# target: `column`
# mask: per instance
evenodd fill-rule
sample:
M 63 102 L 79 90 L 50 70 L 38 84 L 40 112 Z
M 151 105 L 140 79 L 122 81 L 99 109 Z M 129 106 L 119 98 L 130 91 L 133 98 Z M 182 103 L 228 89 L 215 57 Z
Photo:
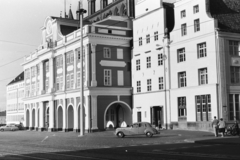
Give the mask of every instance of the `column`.
M 54 63 L 53 62 L 54 58 L 53 57 L 49 59 L 49 88 L 48 93 L 52 93 L 54 90 Z
M 24 103 L 24 117 L 23 126 L 25 127 L 29 127 L 25 125 L 27 125 L 27 115 L 26 117 L 27 111 L 26 113 L 27 109 L 27 104 Z M 26 84 L 26 83 L 25 82 L 25 84 Z
M 89 53 L 90 53 L 89 50 L 89 44 L 85 46 L 85 77 L 84 86 L 90 86 L 89 82 L 90 78 L 90 74 L 88 73 L 90 73 L 89 68 L 89 56 L 90 58 Z
M 38 120 L 38 107 L 39 107 L 38 103 L 35 103 L 35 130 L 38 130 L 38 126 L 39 128 L 38 123 L 39 123 Z
M 48 131 L 52 131 L 50 132 L 54 131 L 54 100 L 50 100 L 49 103 L 49 126 Z
M 32 104 L 30 104 L 29 111 L 29 130 L 32 130 L 32 126 L 33 128 L 32 123 L 32 107 L 33 109 Z
M 91 56 L 92 60 L 92 77 L 91 86 L 96 87 L 97 86 L 96 75 L 96 44 L 91 44 L 91 48 L 92 52 Z
M 39 119 L 39 131 L 43 131 L 44 129 L 44 106 L 43 102 L 39 102 L 39 113 L 40 111 L 39 116 L 40 116 Z
M 30 82 L 29 86 L 30 84 L 29 89 L 30 89 L 29 92 L 30 93 L 29 97 L 32 97 L 32 67 L 29 68 L 30 74 L 29 72 L 30 77 L 29 78 Z
M 43 60 L 41 63 L 40 61 L 39 69 L 40 73 L 40 77 L 39 84 L 40 85 L 39 88 L 39 95 L 43 94 L 44 92 L 44 76 L 43 72 L 44 74 L 44 69 L 43 64 L 44 66 Z
M 74 58 L 74 82 L 73 89 L 77 88 L 77 63 L 78 55 L 77 57 L 78 52 L 75 50 L 73 50 Z
M 62 91 L 66 91 L 65 90 L 66 86 L 65 88 L 66 84 L 66 57 L 64 52 L 63 57 L 63 86 Z M 64 102 L 65 104 L 65 100 L 64 98 Z
M 79 117 L 78 110 L 77 97 L 75 97 L 74 100 L 74 131 L 79 132 L 79 126 L 78 128 L 79 124 L 78 126 L 79 123 L 78 118 L 79 120 L 78 115 Z
M 63 131 L 67 132 L 65 131 L 67 131 L 66 127 L 67 129 L 67 124 L 66 126 L 67 122 L 67 118 L 66 115 L 67 117 L 66 104 L 66 100 L 64 99 L 62 99 L 63 103 L 62 105 L 63 107 Z
M 98 124 L 97 126 L 98 122 L 97 124 L 98 120 L 97 105 L 97 96 L 93 95 L 91 97 L 91 101 L 92 115 L 92 131 L 97 130 L 98 130 Z

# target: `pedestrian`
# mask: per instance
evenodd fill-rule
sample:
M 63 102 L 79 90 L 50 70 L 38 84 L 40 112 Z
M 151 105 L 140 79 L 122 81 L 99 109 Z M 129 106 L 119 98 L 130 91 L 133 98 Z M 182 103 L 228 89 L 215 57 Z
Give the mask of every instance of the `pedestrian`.
M 158 126 L 159 130 L 162 129 L 161 122 L 160 118 L 158 121 Z
M 235 120 L 234 127 L 235 130 L 237 135 L 240 137 L 239 131 L 239 127 L 238 122 L 239 121 Z
M 212 122 L 212 129 L 213 127 L 215 137 L 218 137 L 218 124 L 219 122 L 217 118 L 216 120 L 216 116 L 214 116 L 214 120 Z
M 226 125 L 224 120 L 222 119 L 224 118 L 221 118 L 218 124 L 220 134 L 221 133 L 222 133 L 222 137 L 224 137 L 225 129 Z

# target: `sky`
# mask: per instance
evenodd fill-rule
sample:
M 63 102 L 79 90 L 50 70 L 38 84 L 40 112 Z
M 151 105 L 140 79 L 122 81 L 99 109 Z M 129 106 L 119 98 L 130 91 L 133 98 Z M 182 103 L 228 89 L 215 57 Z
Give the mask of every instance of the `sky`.
M 23 57 L 30 54 L 32 52 L 40 45 L 41 39 L 41 28 L 45 20 L 49 16 L 53 16 L 60 17 L 60 11 L 64 12 L 64 0 L 0 0 L 0 111 L 6 110 L 6 85 L 10 83 L 13 79 L 23 71 L 21 64 L 23 63 Z M 79 0 L 66 0 L 66 11 L 68 14 L 70 4 L 74 16 L 76 19 L 76 10 Z M 87 0 L 83 0 L 83 7 L 87 10 Z M 96 3 L 97 3 L 96 10 L 98 10 L 100 1 L 101 0 L 97 0 Z M 110 4 L 113 0 L 109 0 Z
M 23 57 L 35 51 L 40 44 L 41 40 L 41 29 L 45 20 L 49 16 L 54 16 L 59 17 L 61 11 L 64 12 L 64 4 L 65 0 L 0 0 L 0 111 L 6 110 L 6 86 L 16 77 L 23 71 L 22 62 L 23 64 Z M 76 10 L 79 0 L 66 0 L 66 11 L 68 14 L 70 4 L 74 16 L 76 19 Z M 87 0 L 83 0 L 83 8 L 88 9 Z M 96 0 L 96 11 L 99 10 L 100 0 Z M 108 0 L 108 3 L 112 3 L 112 0 Z M 174 1 L 172 0 L 163 0 L 166 1 Z

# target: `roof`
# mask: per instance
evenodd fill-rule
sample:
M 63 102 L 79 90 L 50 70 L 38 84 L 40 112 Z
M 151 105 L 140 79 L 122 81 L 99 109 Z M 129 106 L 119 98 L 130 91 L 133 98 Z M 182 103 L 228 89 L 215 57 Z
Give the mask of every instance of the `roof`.
M 20 81 L 23 81 L 24 79 L 24 72 L 23 72 L 20 74 L 9 83 L 8 85 L 10 85 L 14 83 L 16 83 Z
M 209 5 L 210 12 L 213 18 L 217 20 L 218 20 L 218 27 L 220 31 L 229 32 L 240 33 L 240 0 L 209 0 L 210 4 Z

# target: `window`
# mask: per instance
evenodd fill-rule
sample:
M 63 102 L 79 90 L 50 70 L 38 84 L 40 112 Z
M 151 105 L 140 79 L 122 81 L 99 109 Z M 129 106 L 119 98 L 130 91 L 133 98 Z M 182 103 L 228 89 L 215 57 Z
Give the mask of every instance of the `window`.
M 235 120 L 235 119 L 239 121 L 240 119 L 240 110 L 239 106 L 240 108 L 239 101 L 239 97 L 240 95 L 238 94 L 229 94 L 229 119 L 231 120 Z
M 199 84 L 201 85 L 208 84 L 208 77 L 207 68 L 202 68 L 204 69 L 199 69 Z
M 211 95 L 197 95 L 196 98 L 196 115 L 197 113 L 196 117 L 197 121 L 211 121 L 211 109 L 212 111 L 211 106 Z
M 181 12 L 181 18 L 187 17 L 186 16 L 186 11 L 184 10 L 182 11 Z
M 141 69 L 140 64 L 140 59 L 139 59 L 137 60 L 136 61 L 136 69 L 137 71 Z
M 229 54 L 235 56 L 240 56 L 240 49 L 239 42 L 238 41 L 234 41 L 230 40 L 229 43 Z
M 193 12 L 194 14 L 199 12 L 199 6 L 197 5 L 196 4 L 193 8 Z
M 159 66 L 163 65 L 163 54 L 158 54 L 158 66 Z
M 46 61 L 45 64 L 45 71 L 48 72 L 49 72 L 49 61 Z
M 139 40 L 139 46 L 142 46 L 142 37 L 140 37 Z
M 66 79 L 67 81 L 67 89 L 71 88 L 70 87 L 70 75 L 68 74 Z
M 181 26 L 181 30 L 182 36 L 188 35 L 187 34 L 187 25 L 186 24 L 182 24 Z
M 146 42 L 147 44 L 150 43 L 150 34 L 146 35 Z
M 49 79 L 47 77 L 45 80 L 45 91 L 48 91 L 49 85 Z
M 111 52 L 110 48 L 104 48 L 103 52 L 104 56 L 103 54 L 104 58 L 111 58 Z
M 72 72 L 70 79 L 71 77 L 70 84 L 71 86 L 69 87 L 73 88 L 74 86 L 74 74 Z
M 137 93 L 141 92 L 141 81 L 137 81 Z
M 79 72 L 77 72 L 77 87 L 80 88 L 80 80 L 81 76 L 80 78 L 81 73 Z
M 181 88 L 182 87 L 186 87 L 187 86 L 186 79 L 186 72 L 180 72 L 178 76 L 179 76 L 179 87 Z
M 151 79 L 147 79 L 147 91 L 151 91 L 152 90 L 152 86 Z
M 107 69 L 105 69 L 104 72 L 104 85 L 107 86 L 111 86 L 111 82 L 112 84 L 111 79 L 111 70 Z
M 158 31 L 154 32 L 154 40 L 157 41 L 158 39 Z
M 70 63 L 73 63 L 74 61 L 74 54 L 72 53 L 70 53 Z
M 178 97 L 178 116 L 181 117 L 186 117 L 187 116 L 186 105 L 186 97 Z
M 195 20 L 194 21 L 194 32 L 196 32 L 200 31 L 200 21 L 201 20 L 197 19 Z
M 231 78 L 231 82 L 232 84 L 236 84 L 240 83 L 240 67 L 235 66 L 231 66 L 230 68 Z
M 151 68 L 151 57 L 147 57 L 146 60 L 147 64 L 147 68 Z
M 35 77 L 36 72 L 35 71 L 35 67 L 32 67 L 31 70 L 32 70 L 31 77 Z
M 164 88 L 164 84 L 163 77 L 159 77 L 159 90 L 163 90 Z
M 198 58 L 206 57 L 207 56 L 206 43 L 201 43 L 197 45 L 198 53 Z
M 182 62 L 186 61 L 185 52 L 185 48 L 181 48 L 183 49 L 179 49 L 177 50 L 178 56 L 178 62 Z
M 123 49 L 118 48 L 117 51 L 117 59 L 123 59 Z
M 70 62 L 70 54 L 68 52 L 66 55 L 66 64 L 69 64 Z

